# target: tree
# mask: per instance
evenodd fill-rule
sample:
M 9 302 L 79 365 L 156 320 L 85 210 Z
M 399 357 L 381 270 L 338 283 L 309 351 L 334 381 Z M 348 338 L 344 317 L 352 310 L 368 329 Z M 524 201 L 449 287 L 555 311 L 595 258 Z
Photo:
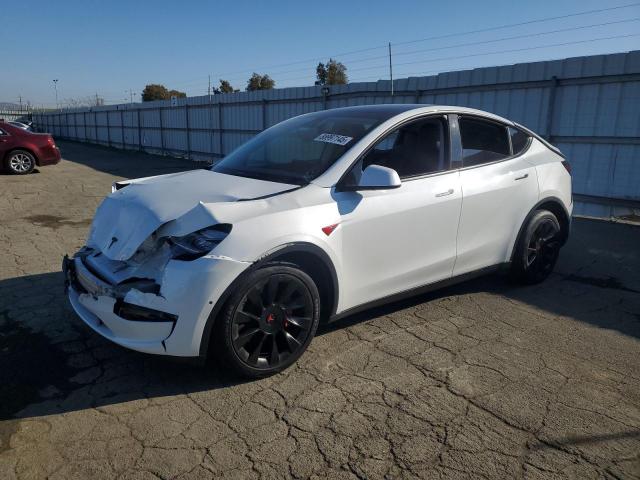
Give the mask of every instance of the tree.
M 348 78 L 346 72 L 347 69 L 345 65 L 333 59 L 330 59 L 326 66 L 326 84 L 330 85 L 347 84 L 348 82 Z
M 231 86 L 230 82 L 226 80 L 220 79 L 220 84 L 219 89 L 216 89 L 221 93 L 233 93 L 235 89 Z
M 156 84 L 147 84 L 142 93 L 142 100 L 143 102 L 159 100 L 165 100 L 169 98 L 169 92 L 164 85 Z
M 66 106 L 70 108 L 92 107 L 97 106 L 104 106 L 104 98 L 100 97 L 97 94 L 84 97 L 72 98 L 64 99 L 61 103 Z
M 176 90 L 171 90 L 168 92 L 169 96 L 168 98 L 174 97 L 174 96 L 178 98 L 186 98 L 187 96 L 185 92 L 183 92 Z
M 327 80 L 327 70 L 325 66 L 321 61 L 316 68 L 316 73 L 317 81 L 314 83 L 317 85 L 325 85 Z
M 263 75 L 254 72 L 250 79 L 247 81 L 247 85 L 246 90 L 249 91 L 264 90 L 273 89 L 275 85 L 275 81 L 268 76 L 267 74 Z
M 142 93 L 142 100 L 143 102 L 159 100 L 167 100 L 174 96 L 178 98 L 184 98 L 187 96 L 186 93 L 176 90 L 168 90 L 164 85 L 158 84 L 147 84 Z

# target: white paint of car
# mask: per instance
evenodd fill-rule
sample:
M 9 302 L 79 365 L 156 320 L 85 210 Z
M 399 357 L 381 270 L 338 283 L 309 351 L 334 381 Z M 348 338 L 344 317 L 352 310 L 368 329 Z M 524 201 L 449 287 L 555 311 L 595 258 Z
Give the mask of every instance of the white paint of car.
M 105 269 L 109 261 L 122 262 L 123 268 L 139 268 L 131 260 L 150 237 L 181 236 L 215 224 L 233 225 L 228 237 L 205 256 L 189 262 L 166 259 L 147 273 L 160 281 L 160 295 L 142 294 L 133 288 L 127 298 L 134 304 L 158 310 L 157 296 L 162 297 L 162 305 L 180 319 L 168 335 L 162 321 L 134 333 L 126 329 L 142 323 L 116 317 L 110 297 L 70 291 L 71 302 L 78 315 L 97 332 L 115 342 L 136 350 L 180 356 L 199 356 L 204 329 L 216 302 L 237 278 L 254 263 L 289 244 L 302 242 L 319 247 L 333 264 L 339 289 L 336 315 L 372 301 L 421 286 L 510 260 L 516 237 L 526 217 L 538 200 L 549 196 L 560 200 L 567 213 L 571 214 L 571 178 L 560 162 L 562 158 L 535 138 L 522 156 L 472 168 L 462 168 L 402 181 L 398 188 L 382 190 L 336 191 L 339 180 L 368 147 L 399 124 L 428 115 L 467 114 L 482 117 L 510 126 L 515 124 L 496 115 L 462 107 L 426 106 L 409 109 L 381 123 L 349 148 L 328 170 L 303 187 L 200 170 L 120 182 L 98 208 L 86 245 L 103 255 Z M 338 224 L 329 236 L 321 228 Z
M 25 124 L 21 122 L 11 121 L 8 122 L 8 123 L 13 126 L 26 130 L 31 131 L 32 129 L 30 125 Z

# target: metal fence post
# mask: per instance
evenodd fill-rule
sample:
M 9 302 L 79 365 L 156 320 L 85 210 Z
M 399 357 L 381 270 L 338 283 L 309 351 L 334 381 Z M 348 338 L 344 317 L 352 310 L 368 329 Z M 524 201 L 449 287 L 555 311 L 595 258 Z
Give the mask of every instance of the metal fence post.
M 165 153 L 164 137 L 163 130 L 162 108 L 162 107 L 158 107 L 159 117 L 160 134 L 161 146 L 161 151 L 164 156 Z
M 140 151 L 142 151 L 141 134 L 141 123 L 140 110 L 139 108 L 136 110 L 137 114 L 137 129 L 138 149 Z
M 212 161 L 213 163 L 214 155 L 214 139 L 213 116 L 213 107 L 211 101 L 211 95 L 209 95 L 208 113 L 209 121 L 209 134 L 210 146 L 209 150 L 211 155 Z
M 223 149 L 223 117 L 222 113 L 223 105 L 222 103 L 218 103 L 218 129 L 219 133 L 218 146 L 218 151 L 219 157 L 223 157 L 224 154 Z
M 110 115 L 110 111 L 106 111 L 106 118 L 107 138 L 107 142 L 109 147 L 111 147 L 110 125 L 110 118 L 109 120 Z
M 99 142 L 97 134 L 97 111 L 94 111 L 94 126 L 93 124 L 94 130 L 94 143 L 96 143 L 97 144 Z
M 187 151 L 187 159 L 190 160 L 191 158 L 191 144 L 190 137 L 189 116 L 189 107 L 188 103 L 185 103 L 185 113 L 186 129 Z
M 547 110 L 546 129 L 545 136 L 548 141 L 550 141 L 552 136 L 553 121 L 557 87 L 558 83 L 558 79 L 556 76 L 552 76 L 550 80 L 549 93 L 548 103 Z
M 121 126 L 120 124 L 121 132 L 122 148 L 125 149 L 126 145 L 125 141 L 124 128 L 124 115 L 123 110 L 120 110 L 120 120 Z
M 268 101 L 265 99 L 263 99 L 262 104 L 262 130 L 264 131 L 267 127 L 267 105 Z

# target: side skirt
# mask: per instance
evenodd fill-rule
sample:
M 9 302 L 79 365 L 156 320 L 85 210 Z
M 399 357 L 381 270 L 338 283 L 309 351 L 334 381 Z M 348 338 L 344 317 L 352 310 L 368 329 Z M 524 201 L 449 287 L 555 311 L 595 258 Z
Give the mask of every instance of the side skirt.
M 335 314 L 329 318 L 328 323 L 330 323 L 346 317 L 369 309 L 415 296 L 453 285 L 505 269 L 510 266 L 510 262 L 505 262 L 470 272 L 429 284 L 417 287 L 391 295 L 356 306 Z

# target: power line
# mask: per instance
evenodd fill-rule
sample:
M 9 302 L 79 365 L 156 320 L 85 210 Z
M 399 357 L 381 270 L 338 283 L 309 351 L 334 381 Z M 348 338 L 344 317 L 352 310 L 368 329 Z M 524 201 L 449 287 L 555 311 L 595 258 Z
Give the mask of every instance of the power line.
M 590 10 L 532 20 L 510 24 L 505 24 L 497 26 L 467 31 L 434 36 L 392 43 L 396 46 L 411 44 L 434 40 L 488 32 L 498 30 L 528 25 L 562 19 L 628 8 L 640 5 L 640 1 L 629 4 Z M 315 57 L 281 64 L 216 74 L 218 76 L 223 77 L 240 73 L 250 73 L 253 71 L 261 71 L 277 69 L 278 68 L 319 60 L 328 57 L 325 55 L 319 55 Z M 343 57 L 348 55 L 380 49 L 385 49 L 389 46 L 385 44 L 377 46 L 330 55 L 329 58 Z M 178 85 L 184 85 L 187 83 L 175 84 Z
M 626 35 L 620 35 L 567 42 L 520 48 L 495 51 L 480 53 L 468 54 L 456 56 L 442 57 L 426 59 L 415 61 L 399 63 L 394 64 L 394 67 L 431 62 L 450 60 L 498 54 L 524 51 L 562 46 L 587 43 L 599 41 L 640 36 L 640 34 L 628 34 Z M 383 64 L 355 69 L 350 70 L 353 71 L 358 71 L 369 70 L 377 68 L 386 70 L 389 66 Z M 293 80 L 308 78 L 308 76 L 300 77 L 280 79 L 280 81 Z
M 396 64 L 396 66 L 424 63 L 432 61 L 439 61 L 457 59 L 488 55 L 506 53 L 525 51 L 537 49 L 554 47 L 578 44 L 589 43 L 597 41 L 625 38 L 640 36 L 640 32 L 635 34 L 619 35 L 606 37 L 602 37 L 590 39 L 552 44 L 537 46 L 512 49 L 490 52 L 449 57 L 443 57 L 435 59 L 429 59 L 417 61 L 407 62 Z
M 548 17 L 521 22 L 490 27 L 462 32 L 439 35 L 394 43 L 394 47 L 447 38 L 482 33 L 569 18 L 639 6 L 640 1 L 628 4 L 583 11 L 562 15 Z M 637 18 L 632 19 L 582 26 L 537 33 L 521 35 L 496 39 L 423 49 L 406 52 L 394 53 L 395 57 L 418 53 L 463 47 L 472 45 L 493 43 L 521 38 L 527 38 L 575 30 L 635 21 L 640 20 Z M 452 57 L 448 57 L 395 64 L 397 66 L 434 61 L 449 60 L 500 53 L 504 53 L 583 43 L 616 38 L 623 38 L 635 35 L 622 35 L 581 41 L 526 48 Z M 217 74 L 213 76 L 218 78 L 240 73 L 269 70 L 295 65 L 326 58 L 326 56 L 318 56 L 314 57 L 270 66 Z M 344 52 L 328 56 L 331 58 L 342 57 L 370 51 L 388 48 L 388 44 Z M 193 80 L 172 84 L 173 87 L 188 85 L 196 85 L 200 87 L 207 84 L 206 76 Z M 378 59 L 387 58 L 387 54 L 379 56 L 350 60 L 351 64 Z M 308 79 L 309 75 L 290 78 L 275 79 L 280 82 L 301 79 Z M 387 64 L 383 67 L 375 66 L 349 70 L 354 71 L 368 70 L 375 68 L 388 68 Z M 276 75 L 308 70 L 305 68 L 280 72 L 275 72 Z M 232 82 L 244 80 L 239 77 L 232 78 Z
M 406 52 L 394 53 L 394 58 L 396 57 L 432 51 L 436 51 L 485 44 L 495 43 L 505 41 L 542 36 L 597 27 L 639 21 L 640 17 L 635 18 L 594 24 L 553 30 L 528 34 L 505 37 L 483 41 L 471 42 L 414 50 Z M 349 61 L 349 64 L 359 63 L 373 60 L 388 59 L 388 53 L 384 55 L 369 57 Z M 302 71 L 309 71 L 308 67 L 280 72 L 275 74 L 283 74 L 294 73 Z M 241 77 L 235 77 L 230 80 L 236 80 Z
M 394 58 L 396 57 L 432 51 L 436 51 L 485 44 L 495 43 L 505 41 L 542 36 L 565 32 L 610 25 L 634 22 L 639 21 L 640 17 L 622 20 L 574 27 L 520 35 L 505 37 L 482 41 L 470 42 L 424 49 L 414 50 L 406 52 L 394 53 Z M 387 58 L 386 54 L 381 56 L 369 57 L 363 59 L 353 60 L 348 63 L 352 64 L 377 59 Z

